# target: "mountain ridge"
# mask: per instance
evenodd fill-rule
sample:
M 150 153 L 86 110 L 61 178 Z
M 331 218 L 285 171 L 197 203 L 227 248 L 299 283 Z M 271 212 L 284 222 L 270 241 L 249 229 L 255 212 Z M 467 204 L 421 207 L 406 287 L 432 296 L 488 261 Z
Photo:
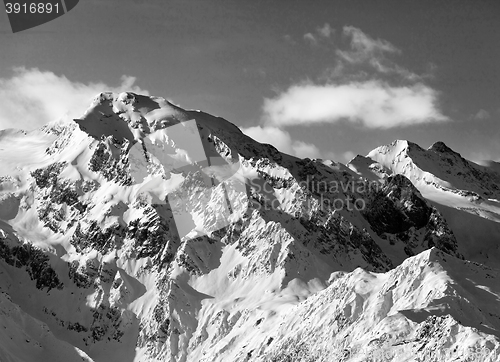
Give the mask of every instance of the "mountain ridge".
M 46 324 L 56 338 L 79 349 L 94 361 L 235 361 L 262 360 L 283 361 L 296 352 L 294 344 L 283 346 L 297 331 L 277 330 L 277 319 L 299 327 L 302 313 L 321 313 L 322 297 L 334 283 L 352 286 L 365 280 L 371 288 L 378 288 L 378 280 L 366 275 L 396 275 L 407 263 L 421 263 L 425 258 L 450 259 L 458 266 L 463 258 L 483 262 L 478 253 L 493 250 L 495 244 L 482 241 L 474 245 L 478 252 L 466 248 L 454 225 L 448 225 L 449 219 L 412 173 L 397 172 L 410 162 L 390 168 L 393 158 L 377 156 L 380 152 L 356 159 L 346 166 L 339 163 L 297 158 L 280 152 L 271 145 L 262 145 L 245 135 L 232 123 L 202 112 L 183 110 L 162 98 L 126 93 L 102 93 L 96 97 L 81 119 L 53 123 L 33 132 L 8 131 L 0 134 L 0 228 L 0 271 L 10 276 L 0 281 L 0 290 L 32 318 Z M 471 346 L 488 344 L 491 357 L 498 351 L 498 326 L 495 321 Z M 411 148 L 411 153 L 444 152 L 446 147 L 437 143 L 430 152 L 406 141 L 382 150 L 393 157 Z M 457 336 L 476 335 L 472 327 L 428 309 L 428 317 L 462 331 Z M 445 289 L 442 295 L 466 299 L 467 288 L 478 294 L 482 280 L 471 286 L 459 278 L 464 289 Z M 374 326 L 374 322 L 361 318 L 352 322 L 358 334 Z M 411 321 L 406 333 L 412 333 L 425 327 L 425 321 Z M 452 191 L 449 195 L 462 198 L 469 204 L 477 201 L 494 206 L 494 201 L 475 200 Z M 345 345 L 325 350 L 324 360 L 343 352 Z M 383 304 L 374 303 L 371 308 L 386 314 Z M 263 340 L 259 330 L 275 331 Z M 315 331 L 323 337 L 318 346 L 334 341 Z M 450 310 L 458 314 L 463 306 L 454 304 Z M 364 352 L 351 351 L 346 361 Z M 484 218 L 493 230 L 497 222 Z M 409 282 L 405 287 L 421 295 Z M 346 298 L 340 308 L 351 308 Z M 439 345 L 450 352 L 453 344 Z M 492 299 L 499 292 L 491 287 Z M 357 168 L 358 159 L 365 163 Z M 317 300 L 317 310 L 311 305 Z

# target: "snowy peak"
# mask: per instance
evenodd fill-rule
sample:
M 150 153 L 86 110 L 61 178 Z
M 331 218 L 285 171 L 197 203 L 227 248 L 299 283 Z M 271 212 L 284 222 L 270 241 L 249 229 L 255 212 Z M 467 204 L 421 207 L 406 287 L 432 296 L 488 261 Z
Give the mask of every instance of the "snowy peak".
M 215 117 L 199 111 L 185 110 L 160 97 L 145 96 L 129 92 L 118 93 L 104 92 L 96 96 L 92 102 L 90 107 L 80 119 L 74 119 L 80 128 L 96 139 L 111 136 L 119 140 L 126 139 L 132 142 L 143 138 L 156 132 L 190 120 L 195 120 L 202 130 L 204 126 L 212 131 L 230 133 L 237 135 L 242 135 L 241 131 L 231 123 L 219 117 Z
M 479 165 L 466 159 L 442 142 L 436 142 L 426 150 L 411 142 L 399 140 L 372 150 L 366 157 L 360 156 L 352 160 L 347 166 L 362 177 L 372 180 L 383 180 L 394 175 L 404 175 L 420 192 L 443 216 L 456 238 L 457 251 L 467 259 L 495 266 L 499 266 L 500 250 L 498 245 L 500 217 L 500 171 L 495 169 L 495 164 Z
M 95 97 L 90 107 L 85 113 L 81 119 L 76 119 L 75 121 L 81 129 L 96 139 L 111 136 L 119 140 L 126 139 L 132 142 L 141 138 L 157 130 L 179 122 L 186 119 L 185 112 L 170 103 L 164 99 L 145 96 L 125 92 L 118 94 L 107 92 L 102 93 Z
M 482 197 L 486 199 L 500 199 L 500 175 L 491 168 L 479 165 L 469 161 L 440 141 L 435 143 L 426 150 L 414 143 L 402 140 L 397 140 L 388 145 L 378 147 L 369 153 L 366 160 L 358 158 L 351 161 L 350 165 L 353 170 L 366 171 L 372 170 L 370 177 L 374 175 L 373 169 L 391 170 L 389 172 L 404 174 L 416 185 L 429 185 L 442 190 L 448 190 L 462 196 L 478 199 Z M 377 166 L 371 164 L 368 170 L 363 165 L 369 164 L 371 159 Z
M 391 144 L 385 145 L 378 147 L 369 153 L 366 157 L 370 157 L 370 155 L 378 154 L 389 155 L 398 155 L 402 153 L 408 153 L 412 151 L 421 151 L 422 149 L 418 144 L 411 142 L 407 140 L 394 140 Z

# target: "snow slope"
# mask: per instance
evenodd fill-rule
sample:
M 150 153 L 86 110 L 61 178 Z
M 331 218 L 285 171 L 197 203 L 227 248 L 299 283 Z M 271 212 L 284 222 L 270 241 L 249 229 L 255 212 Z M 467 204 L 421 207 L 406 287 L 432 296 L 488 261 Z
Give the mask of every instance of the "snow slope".
M 44 361 L 58 361 L 62 362 L 73 361 L 92 362 L 92 360 L 82 351 L 67 343 L 56 338 L 50 330 L 48 326 L 24 312 L 19 306 L 13 303 L 8 295 L 2 292 L 0 295 L 0 339 L 2 342 L 0 345 L 0 354 L 2 361 L 7 362 Z
M 498 283 L 498 271 L 481 265 L 457 259 L 434 248 L 406 260 L 391 272 L 379 274 L 358 269 L 350 273 L 339 273 L 333 276 L 331 284 L 304 302 L 297 305 L 265 332 L 261 339 L 271 341 L 267 347 L 264 342 L 253 352 L 267 356 L 272 356 L 271 360 L 284 361 L 288 355 L 293 360 L 338 361 L 360 361 L 364 360 L 383 361 L 449 361 L 453 360 L 496 361 L 500 358 L 500 317 L 498 310 L 500 291 Z M 265 357 L 254 360 L 267 360 Z

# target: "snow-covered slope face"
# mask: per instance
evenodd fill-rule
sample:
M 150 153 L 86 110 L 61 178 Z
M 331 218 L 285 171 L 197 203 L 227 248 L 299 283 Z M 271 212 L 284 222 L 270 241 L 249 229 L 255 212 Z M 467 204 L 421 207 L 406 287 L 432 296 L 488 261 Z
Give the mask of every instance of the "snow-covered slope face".
M 34 337 L 40 347 L 40 354 L 27 349 L 23 355 L 15 348 L 0 350 L 9 360 L 37 361 L 51 355 L 53 340 L 82 360 L 107 361 L 249 361 L 258 358 L 279 361 L 278 351 L 295 353 L 292 346 L 281 348 L 299 333 L 305 313 L 323 315 L 322 296 L 341 293 L 343 285 L 371 282 L 369 289 L 375 291 L 410 259 L 420 264 L 433 247 L 452 255 L 460 266 L 464 255 L 458 238 L 443 215 L 405 175 L 389 176 L 383 182 L 366 180 L 339 162 L 295 158 L 246 137 L 234 124 L 202 112 L 184 110 L 162 99 L 129 93 L 101 93 L 81 119 L 50 124 L 36 132 L 4 131 L 0 132 L 0 289 L 8 298 L 1 306 L 20 315 L 0 322 L 15 328 L 13 334 L 0 334 L 2 346 L 10 337 L 19 339 L 24 319 L 41 329 L 51 330 L 44 338 Z M 495 324 L 475 335 L 469 325 L 447 319 L 443 321 L 463 331 L 460 335 L 477 340 L 471 346 L 489 343 L 499 326 Z M 369 308 L 382 319 L 399 311 L 375 299 Z M 419 329 L 421 323 L 404 314 L 397 315 L 409 335 Z M 376 318 L 352 319 L 356 333 L 370 328 Z M 408 300 L 404 308 L 422 308 L 433 301 L 422 294 L 425 301 Z M 417 283 L 410 278 L 397 286 L 407 292 Z M 327 344 L 335 340 L 318 331 L 318 343 Z M 338 343 L 324 356 L 329 356 L 341 351 Z M 347 297 L 337 307 L 345 310 L 351 302 Z M 378 169 L 392 175 L 387 166 L 379 165 Z M 264 339 L 263 331 L 273 332 Z
M 468 196 L 473 198 L 494 199 L 500 199 L 500 175 L 491 168 L 479 165 L 465 159 L 458 153 L 452 150 L 442 142 L 436 142 L 426 151 L 415 143 L 398 140 L 389 145 L 379 147 L 370 152 L 367 157 L 396 173 L 403 174 L 415 183 L 425 185 L 429 185 L 449 191 L 453 191 L 462 196 Z
M 350 273 L 338 273 L 333 275 L 329 286 L 292 309 L 276 321 L 271 328 L 262 329 L 257 342 L 249 343 L 256 361 L 417 361 L 497 361 L 500 357 L 500 317 L 498 310 L 500 291 L 498 281 L 499 275 L 498 271 L 473 263 L 457 259 L 433 248 L 407 260 L 390 272 L 378 274 L 358 269 Z M 267 340 L 270 348 L 263 348 Z
M 425 198 L 432 202 L 445 218 L 458 241 L 459 251 L 468 259 L 494 266 L 500 266 L 500 254 L 498 240 L 500 240 L 500 173 L 494 161 L 481 166 L 465 159 L 441 142 L 434 143 L 427 151 L 412 142 L 398 140 L 391 144 L 379 147 L 370 152 L 366 157 L 358 156 L 347 165 L 358 174 L 373 180 L 386 178 L 391 175 L 398 174 L 406 176 L 419 190 Z

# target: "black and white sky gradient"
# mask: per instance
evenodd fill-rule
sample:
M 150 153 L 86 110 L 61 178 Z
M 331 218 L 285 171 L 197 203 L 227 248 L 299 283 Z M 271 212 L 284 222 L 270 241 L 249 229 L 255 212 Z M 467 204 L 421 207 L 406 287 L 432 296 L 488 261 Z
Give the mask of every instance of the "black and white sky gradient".
M 266 0 L 81 0 L 77 7 L 65 16 L 33 29 L 12 35 L 6 13 L 0 16 L 0 129 L 12 127 L 31 129 L 63 116 L 78 117 L 85 109 L 93 95 L 105 90 L 128 91 L 165 97 L 185 108 L 199 109 L 228 119 L 257 140 L 273 144 L 283 151 L 303 157 L 322 157 L 344 162 L 356 154 L 367 154 L 371 149 L 396 139 L 409 139 L 426 148 L 439 139 L 471 160 L 500 159 L 500 0 L 415 1 L 397 0 L 378 1 Z

